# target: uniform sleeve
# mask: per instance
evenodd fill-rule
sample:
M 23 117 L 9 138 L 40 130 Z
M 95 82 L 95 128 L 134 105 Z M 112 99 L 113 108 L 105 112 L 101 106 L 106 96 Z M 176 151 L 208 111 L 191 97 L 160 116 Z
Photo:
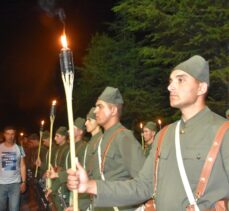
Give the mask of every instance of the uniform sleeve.
M 151 198 L 153 191 L 153 155 L 152 150 L 150 154 L 146 160 L 142 169 L 139 173 L 139 176 L 131 180 L 121 181 L 96 181 L 97 185 L 97 196 L 94 198 L 95 206 L 101 207 L 114 206 L 125 206 L 138 204 L 143 202 Z

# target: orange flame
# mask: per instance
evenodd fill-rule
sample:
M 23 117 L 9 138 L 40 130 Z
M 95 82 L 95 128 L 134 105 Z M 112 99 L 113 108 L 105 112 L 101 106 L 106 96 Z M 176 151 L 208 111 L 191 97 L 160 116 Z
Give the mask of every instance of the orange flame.
M 140 124 L 140 127 L 142 130 L 143 126 L 142 121 Z
M 21 131 L 20 136 L 23 136 L 25 134 L 22 132 Z
M 160 119 L 158 119 L 158 124 L 161 125 L 161 123 L 162 123 Z
M 57 102 L 58 101 L 54 100 L 52 102 L 52 106 L 55 106 Z
M 45 121 L 43 119 L 41 122 L 42 127 L 44 125 Z
M 64 49 L 67 49 L 68 47 L 67 38 L 65 34 L 65 32 L 61 37 L 61 42 Z

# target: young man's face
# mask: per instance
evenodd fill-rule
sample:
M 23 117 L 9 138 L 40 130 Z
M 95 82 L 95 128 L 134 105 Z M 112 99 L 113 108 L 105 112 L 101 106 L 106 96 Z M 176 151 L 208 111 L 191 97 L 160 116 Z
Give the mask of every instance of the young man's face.
M 65 140 L 65 136 L 59 135 L 61 134 L 56 133 L 55 136 L 56 145 L 57 143 L 58 145 L 64 142 Z
M 83 130 L 75 126 L 74 127 L 74 137 L 76 138 L 82 135 L 83 134 Z
M 5 130 L 4 133 L 4 137 L 6 142 L 8 142 L 13 143 L 15 139 L 16 131 L 12 129 L 8 129 L 10 130 Z
M 50 138 L 47 138 L 43 139 L 43 144 L 44 146 L 49 147 Z
M 94 111 L 96 115 L 96 119 L 97 123 L 103 127 L 108 123 L 112 116 L 112 106 L 109 104 L 101 100 L 98 100 L 96 103 L 96 107 L 95 111 Z
M 151 130 L 148 128 L 143 128 L 143 134 L 145 142 L 147 142 L 153 139 L 155 133 L 156 132 Z
M 170 75 L 170 82 L 168 86 L 168 89 L 170 93 L 170 103 L 171 107 L 182 109 L 188 107 L 192 105 L 196 102 L 198 97 L 201 94 L 199 93 L 200 85 L 199 87 L 200 82 L 199 82 L 194 78 L 192 76 L 181 70 L 174 70 Z
M 96 120 L 91 118 L 87 118 L 86 122 L 85 123 L 85 127 L 86 125 L 87 132 L 91 133 L 97 128 L 98 124 Z

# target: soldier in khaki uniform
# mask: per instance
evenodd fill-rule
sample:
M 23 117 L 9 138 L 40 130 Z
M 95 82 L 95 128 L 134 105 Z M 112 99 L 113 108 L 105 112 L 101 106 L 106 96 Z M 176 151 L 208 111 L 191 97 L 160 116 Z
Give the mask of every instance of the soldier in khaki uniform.
M 55 166 L 51 167 L 51 169 L 48 173 L 49 176 L 52 180 L 51 190 L 48 192 L 51 194 L 51 198 L 54 205 L 58 211 L 63 211 L 66 206 L 69 194 L 66 188 L 66 183 L 62 184 L 58 177 L 59 172 L 64 170 L 65 171 L 66 171 L 65 164 L 65 158 L 69 149 L 69 144 L 67 143 L 68 139 L 68 132 L 66 127 L 62 126 L 57 129 L 57 130 L 55 134 L 55 140 L 58 147 L 57 148 L 54 161 Z
M 144 150 L 144 154 L 147 158 L 149 154 L 153 144 L 155 135 L 156 135 L 157 130 L 157 126 L 155 122 L 150 121 L 146 123 L 143 128 L 143 134 L 145 143 Z
M 95 111 L 96 119 L 97 123 L 104 129 L 104 133 L 98 144 L 97 156 L 98 162 L 98 167 L 94 167 L 94 169 L 91 176 L 95 179 L 102 180 L 114 181 L 131 179 L 135 177 L 142 167 L 145 159 L 140 145 L 139 143 L 133 135 L 132 131 L 128 130 L 120 123 L 120 119 L 122 110 L 123 102 L 122 96 L 117 88 L 107 87 L 98 98 Z M 133 206 L 125 206 L 105 208 L 99 207 L 94 209 L 96 210 L 129 210 L 134 210 L 140 205 L 135 205 Z
M 31 134 L 28 138 L 27 146 L 26 146 L 25 150 L 27 154 L 26 163 L 27 168 L 31 170 L 33 173 L 34 175 L 36 164 L 37 155 L 39 143 L 39 137 L 36 133 L 32 133 L 34 134 Z
M 205 104 L 205 98 L 207 94 L 209 83 L 209 70 L 208 63 L 202 56 L 194 56 L 180 64 L 173 69 L 170 75 L 170 82 L 168 88 L 170 95 L 170 106 L 180 109 L 182 115 L 181 120 L 169 125 L 162 142 L 157 180 L 157 190 L 154 194 L 154 162 L 157 143 L 161 130 L 158 134 L 152 149 L 139 175 L 132 180 L 126 181 L 107 182 L 88 180 L 86 173 L 79 164 L 77 166 L 80 170 L 80 179 L 76 175 L 74 171 L 69 170 L 68 183 L 68 188 L 73 189 L 77 188 L 81 192 L 87 192 L 96 195 L 95 200 L 95 205 L 100 206 L 123 205 L 140 203 L 151 197 L 155 194 L 156 205 L 157 211 L 184 211 L 189 204 L 180 175 L 176 158 L 175 141 L 175 128 L 178 129 L 176 135 L 180 140 L 182 156 L 187 176 L 191 187 L 191 191 L 195 193 L 202 169 L 209 151 L 213 144 L 213 141 L 218 130 L 221 125 L 227 120 L 211 111 Z M 196 202 L 200 210 L 213 210 L 217 201 L 221 199 L 229 199 L 229 131 L 227 130 L 223 137 L 219 153 L 216 158 L 213 168 L 204 193 Z M 207 161 L 211 162 L 211 158 Z
M 95 108 L 96 107 L 92 107 L 87 115 L 87 116 L 85 124 L 87 132 L 91 134 L 91 138 L 88 143 L 85 150 L 84 158 L 83 163 L 82 163 L 87 172 L 89 176 L 89 177 L 93 179 L 93 171 L 97 171 L 98 165 L 98 157 L 97 152 L 98 148 L 98 144 L 102 137 L 102 131 L 96 120 L 96 117 L 94 112 Z M 92 204 L 91 197 L 88 194 L 84 195 L 84 200 L 82 200 L 82 196 L 80 202 L 79 207 L 81 211 L 86 210 L 92 210 Z
M 89 112 L 87 115 L 87 118 L 85 123 L 87 132 L 91 134 L 91 138 L 89 142 L 85 151 L 84 166 L 90 178 L 93 178 L 93 172 L 97 170 L 94 169 L 98 168 L 98 157 L 97 153 L 99 141 L 101 140 L 103 133 L 102 135 L 102 131 L 96 120 L 96 117 L 94 111 L 95 111 L 95 107 L 93 107 Z

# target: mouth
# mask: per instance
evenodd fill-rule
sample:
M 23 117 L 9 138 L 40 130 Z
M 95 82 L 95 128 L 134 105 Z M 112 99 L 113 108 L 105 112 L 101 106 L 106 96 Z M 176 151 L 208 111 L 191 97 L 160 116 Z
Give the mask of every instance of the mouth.
M 175 99 L 179 96 L 175 95 L 172 95 L 171 93 L 170 98 L 171 99 Z

